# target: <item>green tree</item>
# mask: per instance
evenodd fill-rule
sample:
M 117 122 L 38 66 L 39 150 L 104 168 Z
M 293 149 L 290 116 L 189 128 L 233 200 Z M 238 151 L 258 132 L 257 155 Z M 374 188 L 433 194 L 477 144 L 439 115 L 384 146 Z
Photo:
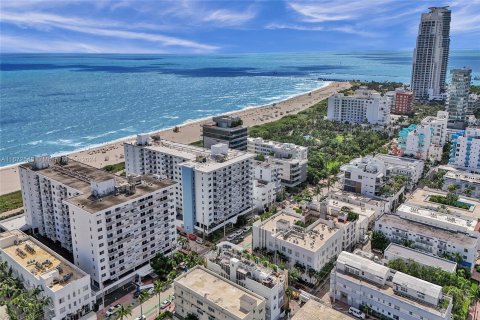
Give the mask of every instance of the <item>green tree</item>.
M 287 299 L 286 302 L 286 310 L 290 311 L 290 302 L 292 298 L 294 295 L 294 291 L 289 287 L 287 287 L 285 291 L 285 295 Z
M 123 320 L 123 319 L 132 315 L 132 309 L 133 311 L 132 305 L 119 305 L 121 306 L 117 308 L 114 313 L 114 319 L 117 320 Z
M 384 251 L 390 243 L 390 240 L 381 232 L 373 231 L 372 234 L 371 245 L 372 249 L 376 249 L 379 250 Z
M 147 291 L 143 290 L 139 293 L 139 294 L 137 298 L 139 300 L 141 311 L 141 315 L 143 315 L 143 303 L 147 301 L 150 297 L 149 293 Z
M 166 286 L 166 284 L 165 282 L 160 280 L 156 280 L 154 283 L 154 288 L 153 293 L 157 295 L 158 295 L 158 310 L 159 310 L 158 314 L 160 315 L 161 307 L 161 293 L 165 290 Z
M 188 313 L 185 318 L 185 320 L 199 320 L 199 318 L 196 314 L 192 313 Z

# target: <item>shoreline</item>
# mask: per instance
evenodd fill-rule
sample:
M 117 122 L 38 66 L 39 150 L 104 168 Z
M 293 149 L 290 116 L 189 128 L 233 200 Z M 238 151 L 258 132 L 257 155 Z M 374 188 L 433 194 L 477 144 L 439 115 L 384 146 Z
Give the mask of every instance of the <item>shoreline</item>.
M 248 106 L 238 110 L 222 113 L 217 115 L 234 115 L 239 116 L 243 119 L 244 126 L 249 127 L 274 121 L 290 114 L 295 114 L 306 109 L 322 100 L 339 91 L 350 87 L 349 82 L 341 82 L 331 81 L 319 88 L 306 92 L 292 95 L 282 100 L 258 106 Z M 123 161 L 123 143 L 134 140 L 137 134 L 129 136 L 89 147 L 76 151 L 54 154 L 54 156 L 66 155 L 75 160 L 80 161 L 95 167 L 101 168 L 107 165 L 119 163 Z M 186 144 L 201 140 L 201 125 L 207 123 L 211 122 L 211 118 L 216 115 L 209 116 L 193 120 L 188 120 L 178 125 L 150 132 L 148 134 L 158 134 L 164 139 Z M 20 181 L 18 173 L 18 166 L 22 163 L 18 163 L 0 167 L 0 195 L 20 190 Z M 175 133 L 172 130 L 176 127 L 180 128 L 179 132 Z

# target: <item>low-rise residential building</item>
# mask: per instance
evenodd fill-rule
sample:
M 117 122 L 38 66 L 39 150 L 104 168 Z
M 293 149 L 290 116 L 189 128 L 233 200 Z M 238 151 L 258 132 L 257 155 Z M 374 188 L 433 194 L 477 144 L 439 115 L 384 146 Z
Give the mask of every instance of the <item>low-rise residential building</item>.
M 41 288 L 41 295 L 50 298 L 50 302 L 44 308 L 44 319 L 54 320 L 69 319 L 84 319 L 93 315 L 92 309 L 95 300 L 90 286 L 90 276 L 44 245 L 33 237 L 29 236 L 18 230 L 0 233 L 0 261 L 5 261 L 11 269 L 13 276 L 19 280 L 28 291 L 34 288 Z
M 231 149 L 225 143 L 212 146 L 210 150 L 171 142 L 165 140 L 141 142 L 141 134 L 135 144 L 125 144 L 125 156 L 127 175 L 136 174 L 153 174 L 163 178 L 171 179 L 178 182 L 178 186 L 175 191 L 176 203 L 180 207 L 177 211 L 177 225 L 183 228 L 188 233 L 198 232 L 209 234 L 229 223 L 235 223 L 238 217 L 253 212 L 253 183 L 252 168 L 253 154 Z
M 383 161 L 385 165 L 386 169 L 387 176 L 403 176 L 407 178 L 406 190 L 411 190 L 415 187 L 422 176 L 424 167 L 424 161 L 422 160 L 383 154 L 378 154 L 374 157 Z
M 476 111 L 480 109 L 480 95 L 472 93 L 470 93 L 468 98 L 468 102 L 467 115 L 471 115 L 475 113 Z
M 265 319 L 266 300 L 259 295 L 254 293 L 235 283 L 230 281 L 203 267 L 197 266 L 178 277 L 174 282 L 175 304 L 175 310 L 176 314 L 183 319 L 189 314 L 194 314 L 200 319 L 250 320 L 261 320 Z
M 277 194 L 282 190 L 282 187 L 280 177 L 280 167 L 267 161 L 254 160 L 252 165 L 253 177 L 253 203 L 254 207 L 257 212 L 263 212 L 271 207 L 275 203 Z
M 297 215 L 282 211 L 264 221 L 256 221 L 253 226 L 252 231 L 252 245 L 254 249 L 265 249 L 272 252 L 279 252 L 289 258 L 290 267 L 296 264 L 304 265 L 306 269 L 312 268 L 315 270 L 319 270 L 342 251 L 344 232 L 334 220 L 324 220 L 320 219 L 305 228 L 299 225 L 299 221 L 304 222 L 301 215 Z M 354 225 L 350 224 L 349 233 L 349 243 L 345 243 L 346 248 L 354 239 Z
M 331 307 L 316 301 L 312 299 L 310 299 L 295 313 L 291 320 L 340 320 L 350 320 L 354 318 L 334 309 Z
M 451 273 L 455 273 L 457 268 L 457 263 L 453 261 L 446 259 L 421 251 L 417 250 L 394 243 L 390 243 L 384 251 L 384 259 L 386 263 L 393 260 L 401 259 L 407 261 L 413 261 L 422 265 L 435 268 L 439 268 L 444 271 Z
M 451 145 L 449 163 L 450 164 L 458 168 L 475 173 L 480 173 L 480 128 L 476 127 L 469 127 L 452 135 L 451 140 Z
M 375 226 L 375 230 L 382 233 L 392 242 L 401 244 L 408 243 L 414 248 L 423 251 L 442 257 L 449 257 L 449 259 L 458 259 L 461 266 L 471 270 L 474 266 L 478 256 L 479 242 L 479 238 L 476 236 L 432 226 L 411 220 L 402 218 L 398 215 L 386 214 L 376 221 Z
M 280 318 L 283 312 L 283 308 L 285 301 L 284 295 L 288 279 L 288 272 L 281 270 L 273 270 L 249 259 L 245 258 L 243 247 L 238 246 L 228 242 L 222 242 L 217 245 L 217 250 L 209 252 L 206 256 L 206 268 L 223 277 L 266 299 L 265 312 L 265 320 L 275 320 Z
M 346 123 L 371 124 L 381 126 L 389 125 L 390 119 L 391 100 L 377 92 L 368 90 L 364 87 L 357 90 L 353 96 L 346 96 L 341 93 L 328 97 L 328 104 L 327 119 L 330 120 Z
M 430 149 L 432 133 L 433 129 L 428 125 L 420 125 L 412 124 L 408 127 L 403 129 L 399 132 L 398 143 L 398 152 L 395 153 L 400 156 L 408 156 L 413 157 L 419 159 L 425 160 L 429 159 L 430 155 L 429 153 Z
M 456 193 L 465 196 L 473 198 L 480 199 L 480 174 L 477 174 L 459 170 L 457 171 L 448 171 L 444 176 L 443 190 L 448 192 L 448 188 L 451 184 L 457 186 Z
M 351 192 L 347 192 L 342 190 L 335 189 L 328 192 L 328 199 L 346 203 L 348 205 L 352 204 L 366 210 L 370 210 L 374 211 L 375 215 L 375 220 L 385 213 L 391 212 L 391 208 L 389 202 L 383 199 L 370 197 L 355 193 Z
M 447 127 L 449 116 L 448 112 L 444 111 L 438 111 L 436 116 L 429 116 L 424 118 L 421 122 L 422 125 L 429 125 L 433 129 L 431 141 L 432 144 L 441 148 L 445 145 L 447 138 Z
M 334 301 L 340 301 L 356 308 L 368 308 L 370 314 L 386 317 L 390 319 L 398 319 L 413 320 L 418 319 L 441 320 L 450 320 L 452 316 L 452 298 L 443 294 L 442 287 L 389 268 L 359 255 L 346 252 L 342 252 L 339 256 L 330 277 L 330 295 Z
M 261 138 L 248 138 L 248 152 L 258 154 L 265 156 L 267 162 L 279 167 L 279 172 L 282 184 L 287 187 L 294 187 L 306 181 L 307 176 L 308 148 L 289 143 L 281 143 L 273 141 L 265 140 Z
M 247 138 L 248 136 L 247 127 L 243 127 L 243 122 L 239 117 L 227 116 L 218 116 L 211 118 L 213 122 L 202 125 L 203 146 L 207 148 L 220 143 L 227 144 L 229 148 L 246 151 L 247 147 Z

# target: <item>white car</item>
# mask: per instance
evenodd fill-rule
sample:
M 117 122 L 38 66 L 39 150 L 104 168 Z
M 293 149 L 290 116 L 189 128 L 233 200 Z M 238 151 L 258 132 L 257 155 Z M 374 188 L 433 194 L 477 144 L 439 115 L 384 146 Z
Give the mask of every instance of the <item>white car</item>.
M 358 309 L 353 307 L 350 307 L 348 312 L 354 316 L 361 319 L 365 319 L 365 317 L 366 317 L 364 313 Z
M 242 235 L 243 231 L 241 230 L 239 230 L 234 233 L 235 236 L 239 236 Z
M 141 315 L 141 316 L 135 318 L 134 320 L 146 320 L 146 316 L 145 315 Z
M 116 309 L 120 307 L 120 304 L 118 304 L 114 306 L 110 306 L 107 310 L 106 315 L 106 317 L 110 317 L 111 316 L 115 313 Z
M 233 240 L 236 236 L 232 234 L 233 235 L 229 235 L 227 238 L 228 242 L 229 241 Z
M 198 236 L 195 242 L 199 244 L 203 244 L 204 242 L 202 238 L 198 238 Z
M 251 227 L 249 226 L 243 228 L 243 233 L 248 233 L 246 232 L 250 231 Z

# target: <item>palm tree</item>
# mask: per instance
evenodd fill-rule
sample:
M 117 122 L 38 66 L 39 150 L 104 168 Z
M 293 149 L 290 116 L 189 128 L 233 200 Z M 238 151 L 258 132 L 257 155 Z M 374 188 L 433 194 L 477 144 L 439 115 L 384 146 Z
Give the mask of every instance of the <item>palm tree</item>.
M 119 305 L 121 306 L 117 308 L 114 313 L 114 320 L 123 320 L 124 317 L 127 317 L 132 315 L 132 305 L 126 305 L 128 306 L 123 305 Z
M 289 313 L 290 311 L 290 301 L 293 296 L 293 291 L 292 289 L 288 287 L 285 291 L 285 295 L 287 299 L 286 302 L 286 313 Z
M 137 297 L 140 303 L 141 313 L 142 316 L 143 314 L 143 303 L 149 299 L 150 297 L 149 293 L 147 291 L 143 290 L 142 290 L 138 296 L 139 297 Z
M 184 247 L 189 245 L 189 241 L 188 239 L 183 237 L 179 237 L 177 241 L 181 246 L 183 249 Z
M 158 295 L 158 309 L 159 307 L 158 315 L 160 315 L 161 309 L 160 310 L 161 302 L 161 292 L 163 292 L 164 291 L 166 287 L 166 283 L 160 280 L 156 280 L 154 284 L 154 288 L 153 293 L 157 295 Z

